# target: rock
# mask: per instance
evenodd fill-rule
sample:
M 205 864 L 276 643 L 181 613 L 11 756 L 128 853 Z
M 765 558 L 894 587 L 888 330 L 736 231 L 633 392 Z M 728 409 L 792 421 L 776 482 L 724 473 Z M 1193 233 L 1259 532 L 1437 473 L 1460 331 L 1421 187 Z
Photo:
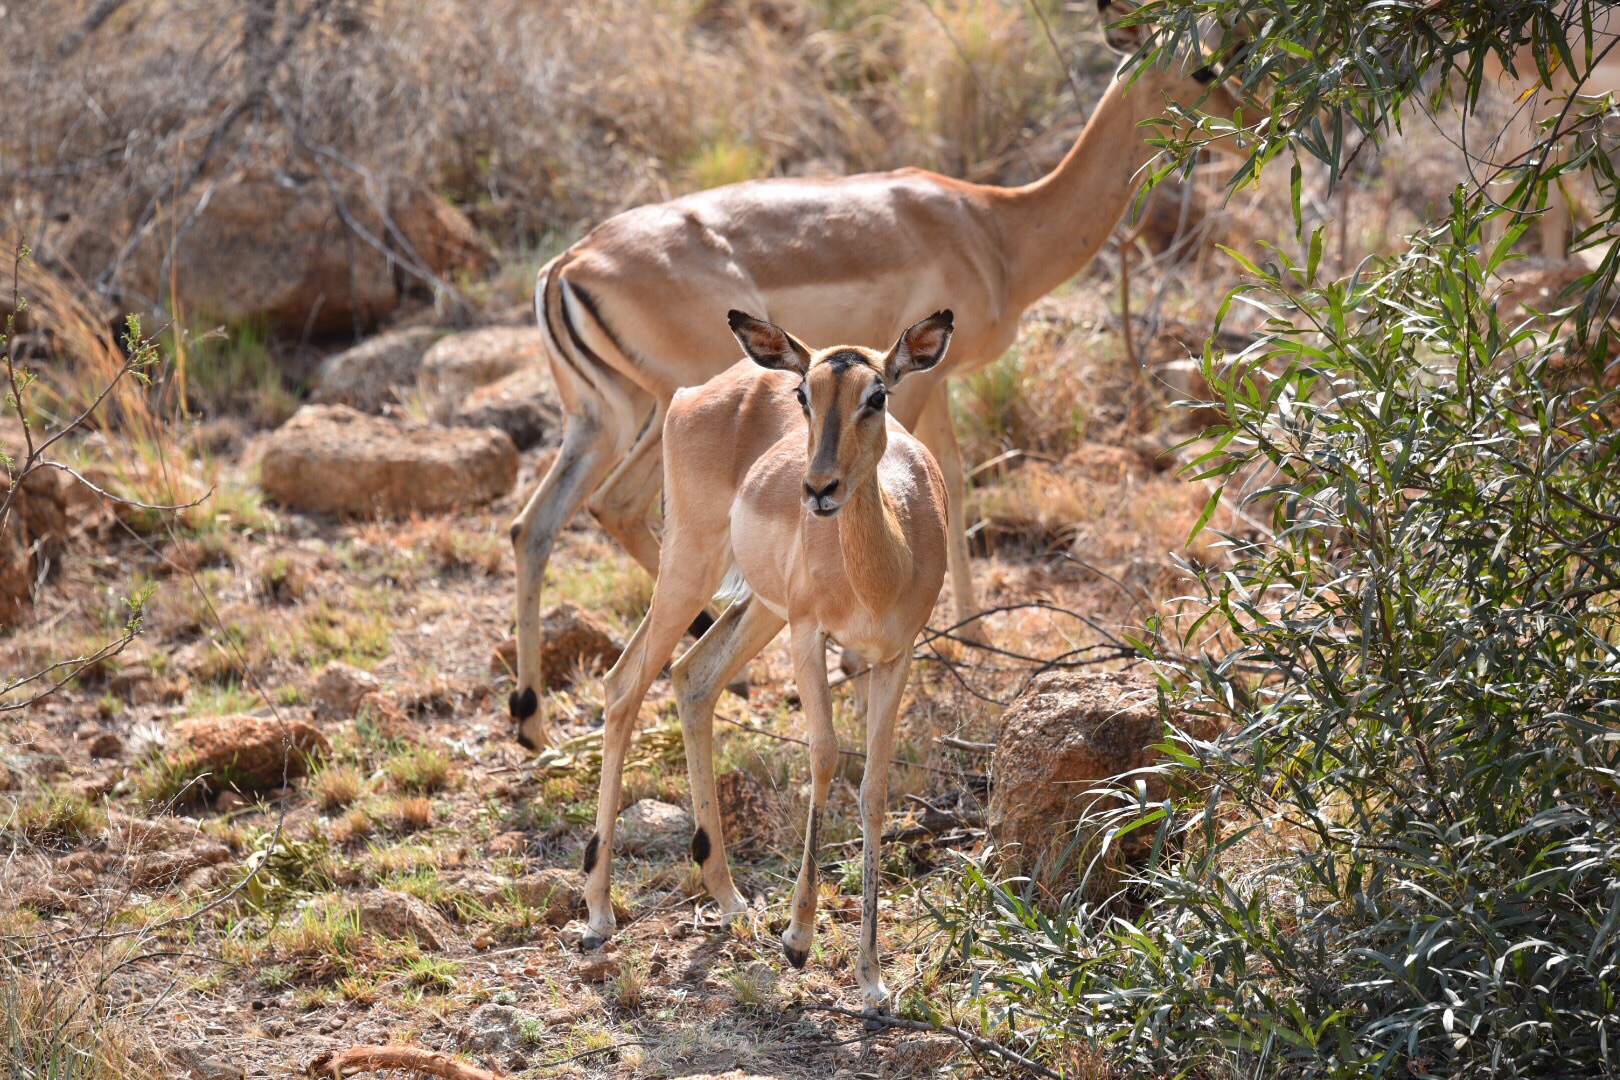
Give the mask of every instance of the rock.
M 124 749 L 123 742 L 116 733 L 109 731 L 99 731 L 87 740 L 87 749 L 90 757 L 100 759 L 113 759 L 121 756 Z
M 208 1055 L 209 1047 L 204 1044 L 188 1045 L 184 1044 L 169 1047 L 163 1050 L 162 1055 L 170 1077 L 174 1080 L 245 1080 L 247 1073 L 239 1066 Z
M 521 451 L 547 441 L 555 433 L 560 433 L 563 421 L 561 406 L 549 372 L 539 365 L 531 365 L 509 374 L 490 384 L 474 389 L 455 407 L 450 421 L 459 426 L 493 427 L 505 432 Z
M 583 894 L 577 875 L 566 869 L 553 867 L 523 876 L 512 883 L 512 890 L 523 905 L 544 911 L 546 924 L 556 928 L 565 927 L 574 916 L 583 912 Z
M 429 416 L 438 423 L 449 423 L 456 410 L 473 391 L 526 368 L 538 371 L 550 369 L 543 336 L 539 328 L 490 327 L 450 335 L 437 341 L 423 356 L 418 376 L 418 391 Z
M 574 974 L 584 983 L 603 983 L 618 977 L 622 969 L 620 962 L 606 948 L 577 956 L 573 963 Z M 613 945 L 609 941 L 608 948 Z
M 737 852 L 754 851 L 768 844 L 773 837 L 775 818 L 764 787 L 747 772 L 731 771 L 715 776 L 716 794 L 726 844 L 729 850 Z
M 493 429 L 425 428 L 372 417 L 345 406 L 305 406 L 267 439 L 260 464 L 261 484 L 269 496 L 288 508 L 340 515 L 406 515 L 413 512 L 435 512 L 487 502 L 512 490 L 520 457 L 508 436 Z
M 517 857 L 527 853 L 529 845 L 528 835 L 520 831 L 508 831 L 493 837 L 488 844 L 487 849 L 490 855 L 500 857 Z
M 414 391 L 423 356 L 440 334 L 432 327 L 412 327 L 379 334 L 324 361 L 316 376 L 316 384 L 308 399 L 315 404 L 340 404 L 371 414 L 382 413 L 386 406 L 403 400 L 400 391 Z
M 32 609 L 35 587 L 56 563 L 65 548 L 68 530 L 68 509 L 75 480 L 54 468 L 30 473 L 15 495 L 0 534 L 0 628 L 16 627 Z
M 448 924 L 444 918 L 422 901 L 407 894 L 386 890 L 373 890 L 360 895 L 357 901 L 361 926 L 368 931 L 398 940 L 412 935 L 423 949 L 440 952 L 451 936 Z
M 525 1025 L 537 1029 L 540 1022 L 537 1017 L 507 1005 L 489 1003 L 479 1006 L 467 1018 L 456 1037 L 459 1049 L 463 1052 L 476 1054 L 507 1053 L 522 1048 L 528 1040 L 524 1031 Z
M 176 672 L 171 675 L 160 675 L 148 668 L 131 668 L 119 671 L 108 679 L 108 692 L 133 705 L 146 705 L 178 702 L 182 700 L 190 687 L 190 680 L 184 672 Z
M 625 646 L 597 617 L 569 601 L 550 608 L 542 616 L 541 682 L 548 688 L 561 688 L 572 684 L 576 673 L 582 670 L 592 673 L 613 666 Z
M 312 697 L 315 720 L 323 722 L 337 722 L 352 718 L 368 694 L 379 691 L 380 685 L 377 679 L 368 672 L 343 662 L 330 662 L 323 668 L 317 678 Z
M 159 853 L 135 862 L 130 869 L 130 884 L 139 889 L 164 889 L 198 870 L 228 861 L 232 855 L 226 846 L 216 843 L 199 843 L 181 850 Z
M 105 834 L 108 848 L 117 852 L 149 853 L 188 843 L 195 838 L 195 831 L 171 819 L 142 819 L 111 813 Z
M 992 785 L 987 825 L 1001 858 L 1052 882 L 1064 876 L 1074 864 L 1058 865 L 1055 860 L 1075 839 L 1071 826 L 1094 799 L 1085 793 L 1097 782 L 1153 764 L 1157 756 L 1149 748 L 1164 741 L 1154 681 L 1126 673 L 1049 672 L 1036 678 L 1004 715 L 991 764 Z M 1127 838 L 1125 857 L 1141 854 L 1152 842 L 1151 829 Z M 1163 780 L 1147 779 L 1149 799 L 1161 799 L 1166 794 Z M 1193 735 L 1208 738 L 1210 731 L 1198 730 Z
M 691 815 L 685 810 L 674 805 L 651 799 L 643 799 L 626 808 L 619 816 L 619 827 L 623 837 L 623 849 L 632 854 L 668 852 L 681 849 L 690 843 L 695 828 Z
M 307 775 L 311 757 L 329 752 L 329 745 L 324 737 L 310 722 L 299 719 L 277 720 L 240 714 L 194 718 L 178 722 L 169 730 L 169 759 L 173 765 L 213 772 L 207 787 L 215 791 L 233 786 L 245 790 L 263 790 L 281 785 L 282 781 Z
M 233 325 L 258 319 L 293 336 L 351 332 L 356 323 L 367 329 L 398 305 L 406 288 L 421 286 L 400 269 L 403 262 L 422 263 L 439 278 L 483 270 L 494 263 L 488 248 L 465 217 L 420 183 L 386 176 L 373 185 L 345 169 L 333 175 L 349 216 L 390 249 L 387 255 L 348 231 L 325 179 L 314 168 L 297 173 L 258 163 L 231 174 L 210 178 L 211 192 L 203 211 L 183 229 L 174 214 L 191 215 L 196 200 L 164 200 L 157 216 L 118 271 L 114 284 L 150 304 L 167 294 L 171 281 L 198 317 Z M 116 239 L 131 235 L 131 220 L 144 206 L 145 196 L 134 192 L 129 200 L 70 222 L 57 246 L 63 259 L 86 280 L 93 280 L 114 260 Z M 172 237 L 175 247 L 172 263 L 163 261 Z M 386 228 L 381 210 L 386 210 L 398 231 Z

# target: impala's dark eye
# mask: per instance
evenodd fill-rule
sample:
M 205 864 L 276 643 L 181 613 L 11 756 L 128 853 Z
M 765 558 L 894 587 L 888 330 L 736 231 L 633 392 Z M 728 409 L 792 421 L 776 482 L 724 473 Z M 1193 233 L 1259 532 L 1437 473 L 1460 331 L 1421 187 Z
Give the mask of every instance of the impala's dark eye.
M 796 398 L 802 409 L 808 413 L 808 403 L 806 395 L 802 386 L 796 388 L 795 393 Z
M 884 407 L 887 395 L 885 390 L 881 387 L 876 390 L 866 399 L 866 406 L 874 412 L 881 411 Z

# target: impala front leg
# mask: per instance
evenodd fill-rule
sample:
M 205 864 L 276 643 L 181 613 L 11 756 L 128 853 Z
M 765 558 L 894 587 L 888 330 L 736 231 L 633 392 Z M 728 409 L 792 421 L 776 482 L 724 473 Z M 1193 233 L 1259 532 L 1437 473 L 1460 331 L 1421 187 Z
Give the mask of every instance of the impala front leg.
M 863 899 L 857 979 L 869 1008 L 882 1009 L 890 997 L 882 978 L 877 939 L 879 889 L 881 884 L 881 840 L 886 809 L 888 776 L 894 748 L 896 717 L 907 679 L 910 655 L 904 652 L 897 659 L 876 665 L 871 673 L 870 706 L 867 718 L 867 757 L 861 788 L 860 803 L 863 837 Z
M 716 901 L 722 916 L 734 916 L 747 910 L 746 899 L 737 891 L 731 877 L 716 792 L 713 756 L 713 723 L 715 706 L 722 689 L 780 630 L 784 621 L 750 597 L 731 604 L 711 629 L 671 667 L 671 676 L 683 732 L 696 827 L 692 842 L 692 857 L 701 870 L 705 888 Z
M 796 679 L 806 720 L 811 772 L 811 792 L 802 865 L 793 891 L 790 923 L 782 938 L 786 957 L 795 968 L 802 968 L 806 962 L 814 936 L 817 901 L 817 878 L 821 828 L 828 795 L 838 756 L 837 737 L 833 726 L 832 705 L 825 658 L 826 635 L 818 629 L 802 630 L 795 628 L 792 645 Z

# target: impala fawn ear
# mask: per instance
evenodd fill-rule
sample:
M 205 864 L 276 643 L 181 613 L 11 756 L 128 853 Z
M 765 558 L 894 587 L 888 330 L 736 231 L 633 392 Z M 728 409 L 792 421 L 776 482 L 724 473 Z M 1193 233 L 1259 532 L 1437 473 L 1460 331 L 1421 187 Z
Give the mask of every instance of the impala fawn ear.
M 1098 0 L 1099 15 L 1103 25 L 1105 42 L 1111 50 L 1124 55 L 1134 55 L 1147 38 L 1147 27 L 1140 25 L 1117 26 L 1110 25 L 1135 13 L 1140 5 L 1132 0 Z
M 730 328 L 748 356 L 760 365 L 768 369 L 788 371 L 803 375 L 807 372 L 811 355 L 810 350 L 790 334 L 771 323 L 754 318 L 738 310 L 731 310 L 728 315 Z
M 905 330 L 884 360 L 883 367 L 885 381 L 892 385 L 908 374 L 933 368 L 945 356 L 953 331 L 953 313 L 949 310 L 941 310 Z

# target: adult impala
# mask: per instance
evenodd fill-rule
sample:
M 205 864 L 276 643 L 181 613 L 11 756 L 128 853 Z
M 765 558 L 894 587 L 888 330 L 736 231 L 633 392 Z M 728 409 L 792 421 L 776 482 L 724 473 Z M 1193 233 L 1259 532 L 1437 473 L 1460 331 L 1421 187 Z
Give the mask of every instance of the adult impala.
M 863 843 L 863 918 L 856 975 L 868 1004 L 879 1007 L 887 998 L 877 959 L 879 853 L 895 724 L 915 641 L 940 594 L 946 567 L 946 496 L 940 471 L 928 452 L 887 412 L 894 391 L 942 361 L 952 336 L 952 314 L 942 310 L 905 330 L 887 352 L 844 346 L 814 352 L 777 326 L 732 311 L 728 323 L 749 357 L 705 384 L 676 394 L 667 418 L 665 562 L 648 613 L 608 677 L 597 829 L 585 848 L 588 947 L 598 945 L 615 930 L 609 879 L 622 766 L 640 703 L 685 630 L 734 568 L 746 588 L 672 670 L 687 755 L 697 825 L 691 849 L 709 891 L 727 916 L 747 910 L 729 875 L 715 786 L 712 750 L 713 711 L 720 689 L 787 624 L 809 738 L 811 794 L 804 852 L 783 944 L 790 962 L 802 968 L 814 933 L 821 822 L 838 755 L 826 665 L 827 640 L 855 648 L 875 663 L 867 703 L 866 765 L 860 790 Z
M 535 304 L 568 418 L 562 446 L 550 470 L 511 528 L 517 564 L 518 673 L 509 705 L 526 747 L 549 743 L 538 696 L 541 582 L 556 536 L 582 502 L 634 559 L 656 575 L 660 552 L 651 517 L 661 480 L 661 444 L 665 411 L 676 390 L 701 384 L 727 368 L 736 346 L 726 332 L 725 313 L 739 308 L 794 327 L 808 339 L 883 348 L 920 314 L 949 307 L 957 314 L 951 361 L 898 387 L 890 409 L 936 455 L 948 488 L 951 588 L 959 617 L 975 610 L 963 523 L 964 470 L 950 422 L 944 380 L 987 367 L 1014 342 L 1021 311 L 1090 262 L 1130 203 L 1141 167 L 1154 155 L 1139 125 L 1164 111 L 1167 99 L 1231 119 L 1239 104 L 1210 67 L 1190 71 L 1148 68 L 1131 84 L 1117 76 L 1069 152 L 1051 174 L 1016 189 L 980 185 L 914 169 L 833 179 L 766 179 L 736 184 L 625 212 L 599 226 L 540 271 Z M 1109 46 L 1128 53 L 1139 46 L 1139 27 L 1108 29 Z M 1123 17 L 1136 8 L 1132 0 L 1100 0 L 1104 21 Z

